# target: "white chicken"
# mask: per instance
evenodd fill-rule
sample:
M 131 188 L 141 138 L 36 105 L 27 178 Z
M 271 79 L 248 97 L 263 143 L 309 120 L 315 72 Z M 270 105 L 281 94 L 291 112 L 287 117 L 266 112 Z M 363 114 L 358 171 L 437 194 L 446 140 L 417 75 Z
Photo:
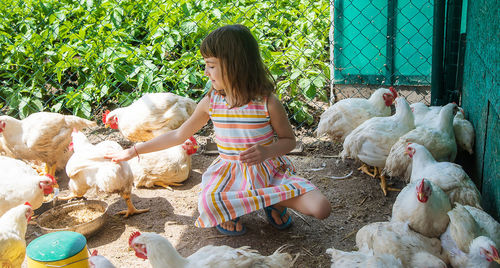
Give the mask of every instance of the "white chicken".
M 115 268 L 115 267 L 108 259 L 101 255 L 98 255 L 98 251 L 97 250 L 93 250 L 88 260 L 90 268 Z
M 181 256 L 167 239 L 156 233 L 147 233 L 133 232 L 129 239 L 129 246 L 134 250 L 137 257 L 144 259 L 149 259 L 150 263 L 153 268 L 189 268 L 206 267 L 229 268 L 237 267 L 244 268 L 256 267 L 281 268 L 292 267 L 295 261 L 289 253 L 281 253 L 282 247 L 278 249 L 271 256 L 261 256 L 258 252 L 247 247 L 241 247 L 236 249 L 228 246 L 215 246 L 209 245 L 202 248 L 185 259 Z
M 426 267 L 422 263 L 431 261 L 437 265 L 432 267 L 446 267 L 446 257 L 441 254 L 441 247 L 440 240 L 436 238 L 429 238 L 409 229 L 408 223 L 400 222 L 377 222 L 366 225 L 359 230 L 356 235 L 356 244 L 360 251 L 373 250 L 375 255 L 384 254 L 392 255 L 401 261 L 404 267 Z M 426 259 L 422 260 L 415 258 L 425 251 Z
M 449 221 L 447 213 L 451 208 L 448 196 L 437 186 L 425 178 L 420 181 L 416 181 L 407 185 L 397 197 L 393 207 L 391 221 L 397 221 L 408 222 L 410 228 L 415 231 L 427 237 L 439 237 L 445 231 Z
M 430 106 L 430 107 L 425 104 L 421 102 L 416 102 L 418 103 L 412 103 L 410 106 L 413 113 L 414 114 L 415 124 L 416 127 L 424 126 L 429 127 L 434 127 L 438 124 L 436 118 L 439 114 L 441 110 L 442 106 Z
M 473 126 L 470 121 L 465 119 L 465 114 L 462 108 L 458 106 L 458 110 L 453 119 L 453 128 L 457 145 L 459 149 L 467 151 L 471 155 L 473 152 L 474 141 L 475 135 Z M 429 107 L 423 103 L 419 102 L 420 103 L 414 103 L 410 105 L 414 114 L 415 118 L 415 123 L 416 127 L 422 126 L 433 127 L 438 123 L 436 119 L 439 113 L 443 106 L 433 106 Z
M 473 154 L 475 134 L 473 126 L 471 122 L 465 119 L 465 115 L 463 109 L 459 107 L 458 111 L 454 118 L 453 125 L 457 145 L 459 149 L 467 151 L 469 154 Z
M 316 134 L 319 137 L 326 134 L 332 139 L 339 138 L 342 140 L 359 125 L 370 118 L 375 117 L 391 116 L 391 109 L 390 107 L 397 96 L 397 93 L 392 86 L 388 89 L 384 88 L 379 88 L 371 95 L 369 99 L 357 98 L 349 98 L 338 101 L 330 107 L 321 115 Z
M 478 224 L 483 217 L 476 219 L 469 211 L 466 207 L 456 203 L 455 208 L 448 212 L 450 223 L 446 230 L 441 236 L 441 243 L 444 251 L 453 267 L 494 267 L 492 261 L 500 263 L 497 247 L 497 243 L 493 241 L 490 235 L 498 238 L 500 231 L 497 223 L 491 218 L 492 222 L 497 224 L 491 225 L 489 229 L 484 229 L 485 223 Z M 496 231 L 496 234 L 491 234 L 490 231 Z M 476 212 L 480 210 L 475 209 Z
M 385 166 L 387 157 L 393 144 L 403 135 L 415 128 L 413 114 L 406 100 L 399 96 L 396 100 L 396 113 L 389 117 L 374 117 L 364 122 L 350 133 L 344 141 L 341 156 L 344 160 L 347 157 L 359 160 L 366 164 L 375 167 L 374 175 L 370 174 L 366 167 L 361 168 L 364 172 L 373 176 L 379 173 Z M 381 186 L 385 196 L 388 190 L 392 190 L 386 187 L 385 177 L 381 174 Z
M 143 209 L 139 210 L 135 208 L 131 200 L 131 192 L 133 184 L 133 175 L 128 162 L 114 162 L 103 157 L 107 152 L 115 152 L 123 149 L 117 142 L 111 141 L 104 141 L 95 145 L 91 144 L 85 135 L 81 132 L 75 131 L 72 135 L 73 139 L 72 144 L 74 152 L 67 164 L 66 169 L 66 173 L 70 179 L 69 184 L 70 195 L 59 199 L 66 200 L 76 197 L 81 197 L 86 193 L 88 189 L 95 186 L 100 190 L 109 193 L 118 193 L 125 199 L 128 210 L 119 212 L 119 214 L 125 214 L 125 217 L 136 214 L 147 212 L 150 209 Z
M 55 176 L 56 169 L 63 169 L 70 155 L 66 149 L 71 141 L 71 133 L 74 128 L 80 130 L 84 128 L 95 126 L 97 123 L 72 115 L 64 115 L 56 113 L 44 112 L 38 112 L 30 115 L 22 120 L 18 120 L 12 117 L 6 115 L 0 116 L 0 143 L 7 156 L 20 159 L 39 161 L 45 163 L 45 173 Z
M 376 268 L 395 267 L 393 268 L 403 267 L 401 261 L 393 256 L 394 255 L 386 254 L 374 255 L 372 250 L 366 250 L 365 252 L 359 251 L 347 252 L 335 249 L 336 248 L 330 248 L 326 250 L 326 254 L 331 254 L 331 259 L 332 263 L 331 268 Z
M 393 145 L 387 158 L 384 173 L 385 173 L 393 177 L 398 176 L 403 176 L 409 180 L 411 173 L 411 159 L 405 155 L 406 151 L 407 142 L 414 142 L 423 145 L 429 150 L 436 160 L 441 161 L 454 161 L 457 153 L 457 147 L 453 127 L 453 120 L 454 112 L 457 108 L 457 104 L 451 103 L 443 107 L 440 111 L 438 117 L 438 121 L 435 127 L 431 127 L 423 126 L 417 127 L 399 138 L 399 140 Z
M 430 152 L 422 145 L 415 143 L 409 143 L 407 147 L 408 154 L 412 160 L 412 167 L 413 165 L 410 181 L 413 182 L 425 178 L 441 188 L 448 196 L 452 205 L 455 203 L 459 203 L 476 207 L 481 209 L 481 196 L 479 191 L 472 180 L 469 177 L 460 165 L 449 162 L 439 162 L 435 160 Z
M 0 216 L 10 209 L 22 204 L 27 201 L 32 204 L 32 208 L 35 209 L 39 208 L 43 204 L 44 195 L 52 194 L 54 185 L 57 185 L 55 180 L 51 175 L 39 176 L 36 171 L 23 161 L 4 156 L 0 156 L 0 170 L 2 170 L 2 177 L 0 180 Z
M 147 141 L 157 136 L 169 131 L 177 128 L 189 118 L 196 108 L 196 102 L 186 97 L 179 96 L 172 93 L 149 93 L 144 95 L 129 106 L 116 109 L 110 112 L 106 111 L 103 115 L 103 123 L 108 126 L 114 129 L 118 129 L 127 139 L 134 142 Z
M 146 187 L 150 188 L 155 186 L 159 186 L 167 188 L 171 186 L 180 186 L 180 183 L 187 179 L 191 170 L 191 155 L 197 151 L 198 146 L 194 137 L 190 137 L 184 144 L 175 146 L 167 149 L 141 155 L 140 158 L 134 158 L 128 161 L 133 173 L 135 185 L 137 187 Z
M 26 247 L 25 235 L 27 227 L 27 224 L 30 220 L 33 214 L 33 210 L 28 202 L 14 207 L 7 211 L 4 215 L 0 217 L 0 267 L 21 267 L 25 257 Z

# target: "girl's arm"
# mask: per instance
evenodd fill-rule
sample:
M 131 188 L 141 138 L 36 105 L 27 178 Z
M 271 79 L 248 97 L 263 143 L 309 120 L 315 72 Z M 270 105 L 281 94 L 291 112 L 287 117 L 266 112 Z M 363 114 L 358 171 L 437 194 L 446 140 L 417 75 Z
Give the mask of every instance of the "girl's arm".
M 117 162 L 122 161 L 126 161 L 140 154 L 153 152 L 169 148 L 182 143 L 194 134 L 208 122 L 209 118 L 209 102 L 210 104 L 209 96 L 205 96 L 198 104 L 192 115 L 178 128 L 165 133 L 152 139 L 116 153 L 109 153 L 104 156 L 107 159 Z
M 270 122 L 278 138 L 278 141 L 268 146 L 263 146 L 258 144 L 254 145 L 240 154 L 240 161 L 249 165 L 252 165 L 260 163 L 268 158 L 285 155 L 295 148 L 296 142 L 294 134 L 285 110 L 283 106 L 275 95 L 271 94 L 268 99 L 268 103 L 267 104 L 270 117 Z

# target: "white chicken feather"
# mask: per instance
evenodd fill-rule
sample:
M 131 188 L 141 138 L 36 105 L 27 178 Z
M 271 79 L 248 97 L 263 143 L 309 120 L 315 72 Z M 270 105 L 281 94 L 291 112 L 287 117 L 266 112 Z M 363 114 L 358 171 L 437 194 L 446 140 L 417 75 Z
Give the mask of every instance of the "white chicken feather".
M 481 208 L 481 196 L 479 191 L 472 180 L 469 177 L 460 165 L 449 162 L 439 162 L 435 160 L 430 152 L 422 145 L 415 143 L 407 145 L 408 154 L 412 160 L 412 172 L 410 178 L 410 183 L 423 178 L 431 181 L 438 186 L 448 195 L 451 204 L 458 203 Z
M 72 133 L 74 153 L 67 163 L 66 172 L 70 180 L 68 185 L 71 193 L 66 199 L 70 199 L 74 197 L 81 197 L 87 192 L 89 188 L 96 186 L 99 190 L 109 193 L 119 193 L 125 200 L 127 204 L 128 210 L 120 212 L 120 214 L 125 214 L 125 217 L 135 214 L 142 213 L 150 209 L 141 210 L 137 210 L 132 203 L 130 197 L 133 184 L 133 175 L 130 167 L 127 162 L 114 162 L 103 157 L 106 153 L 119 151 L 123 149 L 119 144 L 113 141 L 104 141 L 95 145 L 91 144 L 85 135 L 80 132 L 76 131 Z
M 414 262 L 414 255 L 420 252 L 427 252 L 430 258 L 434 257 L 434 263 L 442 263 L 446 262 L 446 257 L 441 254 L 441 247 L 440 240 L 436 238 L 429 238 L 409 229 L 408 223 L 400 222 L 377 222 L 366 225 L 359 230 L 356 235 L 356 244 L 360 251 L 373 250 L 375 255 L 382 254 L 389 254 L 401 260 L 404 267 L 418 267 L 409 265 Z
M 409 184 L 399 193 L 393 206 L 391 221 L 396 221 L 407 222 L 411 229 L 427 237 L 438 237 L 446 230 L 449 220 L 447 213 L 451 209 L 451 205 L 448 196 L 437 186 L 428 180 L 423 179 Z
M 147 93 L 127 107 L 118 108 L 110 112 L 108 110 L 103 116 L 103 123 L 110 126 L 114 129 L 118 129 L 128 140 L 136 142 L 147 141 L 153 138 L 169 131 L 177 128 L 187 120 L 194 111 L 196 107 L 196 102 L 186 97 L 179 96 L 172 93 Z
M 339 138 L 342 140 L 353 130 L 362 123 L 368 119 L 374 117 L 381 117 L 391 115 L 391 109 L 390 107 L 397 95 L 396 91 L 392 87 L 388 89 L 384 88 L 379 88 L 371 95 L 369 99 L 357 98 L 351 98 L 343 99 L 335 103 L 331 106 L 321 115 L 316 134 L 319 137 L 326 134 L 332 139 Z
M 441 161 L 454 161 L 457 153 L 457 147 L 453 127 L 453 114 L 457 107 L 457 104 L 449 103 L 440 110 L 438 117 L 438 121 L 434 126 L 434 127 L 422 126 L 417 127 L 399 138 L 397 142 L 392 146 L 386 161 L 384 172 L 392 177 L 399 176 L 409 179 L 411 175 L 411 159 L 405 155 L 406 151 L 407 142 L 418 143 L 424 146 L 429 150 L 436 160 Z

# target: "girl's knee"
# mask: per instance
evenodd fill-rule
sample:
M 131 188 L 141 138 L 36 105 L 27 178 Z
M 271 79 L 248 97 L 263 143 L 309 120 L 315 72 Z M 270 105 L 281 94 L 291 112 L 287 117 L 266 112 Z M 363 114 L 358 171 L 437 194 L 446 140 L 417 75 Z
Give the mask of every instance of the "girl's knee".
M 331 212 L 331 205 L 329 201 L 325 197 L 320 200 L 317 205 L 313 212 L 313 216 L 316 218 L 321 219 L 323 219 L 328 218 Z

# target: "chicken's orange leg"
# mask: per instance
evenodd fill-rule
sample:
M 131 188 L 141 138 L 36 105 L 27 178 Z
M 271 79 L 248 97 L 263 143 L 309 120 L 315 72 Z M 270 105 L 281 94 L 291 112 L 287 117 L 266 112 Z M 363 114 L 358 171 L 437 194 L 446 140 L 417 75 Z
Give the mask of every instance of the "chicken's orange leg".
M 386 181 L 385 176 L 381 174 L 379 175 L 380 181 L 381 179 L 380 185 L 384 194 L 384 196 L 387 196 L 387 191 L 401 191 L 401 189 L 394 188 L 392 187 L 388 187 Z
M 360 170 L 364 173 L 372 177 L 373 178 L 375 178 L 375 174 L 373 171 L 373 174 L 370 170 L 369 166 L 363 163 L 363 165 L 359 168 L 357 169 Z
M 180 186 L 183 184 L 177 183 L 172 183 L 174 182 L 168 183 L 166 183 L 161 181 L 158 181 L 154 182 L 155 187 L 156 186 L 158 186 L 171 190 L 173 189 L 169 186 Z
M 117 214 L 125 214 L 124 217 L 126 218 L 132 215 L 138 214 L 142 213 L 147 212 L 150 210 L 149 208 L 145 209 L 136 209 L 131 200 L 130 195 L 131 194 L 122 194 L 122 198 L 124 198 L 126 202 L 127 206 L 128 209 L 123 211 L 118 212 Z

